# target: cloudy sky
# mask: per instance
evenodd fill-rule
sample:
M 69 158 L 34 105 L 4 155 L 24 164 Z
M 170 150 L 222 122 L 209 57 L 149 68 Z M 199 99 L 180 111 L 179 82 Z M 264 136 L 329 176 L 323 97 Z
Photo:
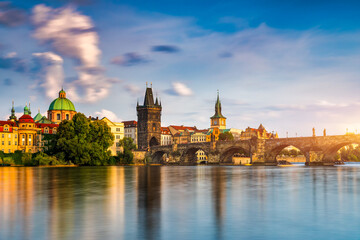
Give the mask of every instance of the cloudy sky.
M 325 127 L 328 134 L 342 134 L 348 131 L 360 131 L 360 4 L 355 1 L 314 0 L 310 2 L 294 0 L 216 1 L 208 0 L 190 1 L 90 0 L 52 0 L 40 1 L 18 0 L 16 1 L 0 1 L 0 115 L 3 120 L 8 117 L 13 99 L 19 115 L 27 102 L 31 102 L 33 115 L 39 110 L 45 114 L 52 99 L 56 98 L 62 85 L 67 92 L 69 99 L 73 101 L 77 110 L 91 116 L 108 116 L 115 121 L 136 119 L 136 101 L 142 103 L 146 84 L 152 82 L 154 92 L 161 100 L 163 106 L 162 125 L 180 124 L 209 128 L 209 118 L 213 113 L 218 88 L 222 102 L 223 113 L 228 119 L 228 127 L 244 129 L 249 126 L 256 127 L 261 123 L 269 130 L 277 131 L 280 136 L 310 136 L 314 126 L 319 136 Z

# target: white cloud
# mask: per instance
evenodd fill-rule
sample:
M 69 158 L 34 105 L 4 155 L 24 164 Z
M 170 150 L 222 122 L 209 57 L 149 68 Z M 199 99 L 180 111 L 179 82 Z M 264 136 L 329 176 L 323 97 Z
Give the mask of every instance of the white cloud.
M 99 65 L 101 52 L 98 46 L 99 42 L 99 37 L 90 18 L 78 12 L 70 6 L 66 7 L 53 9 L 42 4 L 38 4 L 33 9 L 32 21 L 35 26 L 34 37 L 42 42 L 49 44 L 57 52 L 65 56 L 75 59 L 79 64 L 76 69 L 78 73 L 78 79 L 68 84 L 68 94 L 74 101 L 87 102 L 94 102 L 107 96 L 111 87 L 117 80 L 113 78 L 109 78 L 104 75 L 104 68 Z M 79 92 L 84 93 L 79 95 Z
M 118 117 L 115 113 L 109 110 L 103 109 L 99 112 L 95 112 L 95 115 L 98 115 L 100 119 L 104 117 L 105 117 L 114 122 L 119 122 L 123 121 L 122 119 Z
M 45 52 L 41 53 L 33 53 L 34 59 L 40 69 L 38 76 L 40 79 L 40 85 L 44 90 L 48 98 L 51 99 L 57 98 L 59 90 L 62 88 L 64 76 L 63 75 L 63 59 L 58 55 L 52 52 Z
M 172 85 L 172 89 L 173 93 L 177 94 L 175 95 L 184 96 L 189 96 L 193 95 L 193 91 L 183 83 L 179 82 L 173 82 Z

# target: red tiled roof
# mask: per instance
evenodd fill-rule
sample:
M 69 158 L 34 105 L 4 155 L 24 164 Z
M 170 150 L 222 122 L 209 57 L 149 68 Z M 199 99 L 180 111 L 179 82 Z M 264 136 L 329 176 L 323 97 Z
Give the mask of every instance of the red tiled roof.
M 19 120 L 20 123 L 30 123 L 28 122 L 32 123 L 34 122 L 33 118 L 29 115 L 24 115 L 20 117 Z
M 124 123 L 124 127 L 136 127 L 137 125 L 137 121 L 133 120 L 129 121 L 125 121 L 121 122 Z
M 16 122 L 10 121 L 0 121 L 0 125 L 7 125 L 5 124 L 12 126 L 16 126 Z
M 54 128 L 54 127 L 58 128 L 59 126 L 59 124 L 52 124 L 40 123 L 35 124 L 38 126 L 36 127 L 42 128 L 49 127 L 50 128 Z
M 175 130 L 182 131 L 183 131 L 187 129 L 188 130 L 194 131 L 198 129 L 194 126 L 194 127 L 185 126 L 181 125 L 183 126 L 170 125 L 171 128 L 172 126 Z
M 168 134 L 169 136 L 170 132 L 170 131 L 168 127 L 161 127 L 161 133 L 164 134 Z

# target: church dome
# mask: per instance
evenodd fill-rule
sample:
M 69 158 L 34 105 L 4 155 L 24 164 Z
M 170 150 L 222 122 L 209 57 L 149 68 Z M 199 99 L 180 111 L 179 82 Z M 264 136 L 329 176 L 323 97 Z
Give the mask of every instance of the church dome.
M 71 111 L 75 111 L 75 109 L 74 105 L 70 100 L 66 98 L 66 92 L 62 89 L 59 93 L 59 97 L 53 101 L 50 105 L 48 110 L 50 111 L 53 110 L 62 110 Z

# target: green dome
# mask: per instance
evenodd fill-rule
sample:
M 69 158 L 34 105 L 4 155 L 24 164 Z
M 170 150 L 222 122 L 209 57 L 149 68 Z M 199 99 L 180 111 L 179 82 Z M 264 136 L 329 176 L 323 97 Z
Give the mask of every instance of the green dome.
M 49 111 L 52 110 L 62 110 L 75 111 L 75 108 L 73 104 L 69 99 L 65 98 L 57 98 L 51 103 L 49 107 Z

